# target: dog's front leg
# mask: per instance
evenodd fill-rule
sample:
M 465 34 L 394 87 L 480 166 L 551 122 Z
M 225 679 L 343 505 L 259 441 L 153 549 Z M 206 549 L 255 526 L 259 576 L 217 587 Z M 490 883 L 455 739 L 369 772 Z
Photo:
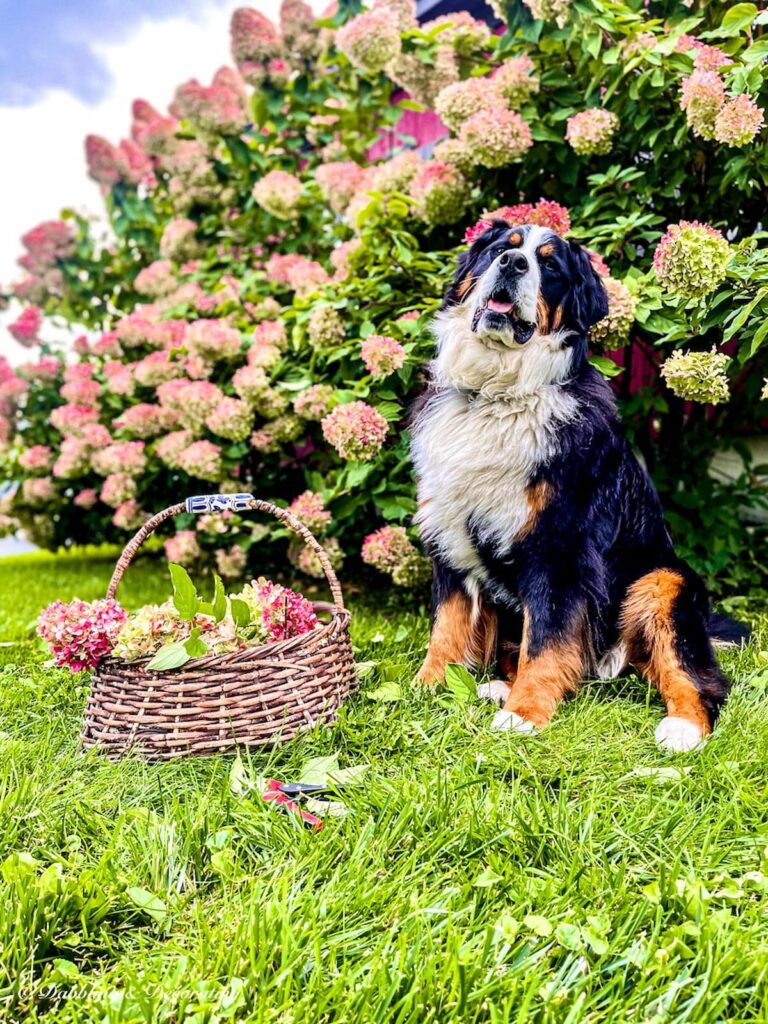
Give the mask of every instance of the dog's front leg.
M 433 594 L 434 605 L 432 629 L 426 658 L 414 680 L 432 686 L 444 679 L 446 666 L 454 662 L 471 668 L 485 666 L 494 659 L 496 642 L 496 613 L 479 597 L 473 598 L 469 596 L 458 578 L 435 563 Z
M 563 698 L 576 689 L 584 671 L 583 616 L 580 606 L 571 607 L 571 615 L 563 624 L 551 601 L 524 606 L 523 638 L 517 675 L 502 710 L 494 717 L 493 729 L 532 732 L 547 725 Z

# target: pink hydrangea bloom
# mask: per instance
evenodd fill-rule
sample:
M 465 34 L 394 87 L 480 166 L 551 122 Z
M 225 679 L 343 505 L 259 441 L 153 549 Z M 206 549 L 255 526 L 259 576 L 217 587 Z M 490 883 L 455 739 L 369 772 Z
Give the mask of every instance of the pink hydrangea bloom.
M 150 320 L 139 312 L 134 312 L 118 321 L 114 331 L 116 337 L 123 347 L 128 349 L 144 345 L 151 344 L 153 326 Z
M 25 347 L 30 347 L 39 341 L 38 335 L 43 321 L 42 311 L 36 306 L 31 305 L 24 308 L 15 321 L 9 324 L 7 329 L 14 338 Z
M 135 381 L 133 375 L 133 364 L 125 364 L 116 360 L 108 360 L 103 367 L 103 371 L 105 378 L 105 389 L 112 394 L 125 397 L 133 395 L 135 388 Z
M 289 285 L 289 271 L 295 266 L 304 262 L 306 258 L 296 253 L 280 254 L 282 253 L 273 253 L 266 262 L 264 268 L 269 279 L 275 283 Z
M 743 146 L 753 141 L 764 125 L 764 111 L 748 94 L 741 94 L 727 101 L 717 115 L 714 127 L 714 134 L 717 141 L 730 146 Z
M 531 96 L 539 91 L 539 79 L 533 74 L 534 68 L 533 62 L 526 54 L 508 60 L 494 70 L 490 77 L 491 80 L 512 109 L 519 109 Z
M 31 473 L 45 473 L 50 469 L 53 455 L 50 447 L 42 445 L 35 445 L 20 454 L 18 461 L 21 467 Z
M 41 614 L 38 621 L 38 633 L 49 646 L 57 665 L 70 668 L 74 672 L 93 669 L 109 655 L 118 633 L 128 616 L 124 609 L 112 598 L 89 603 L 76 599 L 68 604 L 57 601 L 47 607 Z
M 592 108 L 568 117 L 565 138 L 578 155 L 600 155 L 607 154 L 612 148 L 614 135 L 620 123 L 616 114 L 602 108 Z
M 193 443 L 179 453 L 176 459 L 178 466 L 191 476 L 203 480 L 216 482 L 221 479 L 222 473 L 221 451 L 220 447 L 208 441 L 200 440 Z
M 60 388 L 60 395 L 65 401 L 75 405 L 92 405 L 97 399 L 101 390 L 101 386 L 97 381 L 83 378 L 71 380 Z
M 165 554 L 168 561 L 184 566 L 191 566 L 202 557 L 202 552 L 198 543 L 196 534 L 194 530 L 183 530 L 178 532 L 173 536 L 164 541 Z
M 204 425 L 206 418 L 224 396 L 220 388 L 209 381 L 190 381 L 181 379 L 171 381 L 157 387 L 157 395 L 162 406 L 178 411 L 180 424 L 189 430 L 200 431 Z
M 53 466 L 53 476 L 59 479 L 72 479 L 84 475 L 90 467 L 91 449 L 82 439 L 73 437 L 64 437 L 59 450 L 59 454 Z
M 283 322 L 278 320 L 264 320 L 254 328 L 253 335 L 253 341 L 257 344 L 266 344 L 273 345 L 282 351 L 285 347 L 287 343 L 287 336 L 285 326 Z
M 266 67 L 270 61 L 281 57 L 282 43 L 278 31 L 269 19 L 259 12 L 250 8 L 239 8 L 233 13 L 230 30 L 231 52 L 239 71 L 250 84 L 256 86 L 260 85 L 266 74 Z
M 180 430 L 168 434 L 155 443 L 155 453 L 158 459 L 170 468 L 174 469 L 179 468 L 178 459 L 179 454 L 189 447 L 195 439 L 192 432 L 188 430 Z
M 329 257 L 331 263 L 335 269 L 335 280 L 342 281 L 346 279 L 350 272 L 350 260 L 353 255 L 360 247 L 361 243 L 359 239 L 353 239 L 339 245 L 331 252 Z M 412 178 L 412 174 L 404 184 L 404 188 L 407 188 Z M 413 170 L 415 175 L 416 168 Z
M 236 543 L 228 549 L 218 549 L 215 553 L 215 557 L 217 569 L 220 576 L 225 579 L 236 579 L 241 577 L 246 568 L 248 558 L 246 550 Z
M 233 135 L 240 134 L 245 127 L 248 120 L 244 95 L 239 77 L 230 69 L 224 68 L 217 73 L 211 86 L 204 86 L 194 78 L 178 87 L 175 95 L 174 106 L 175 112 L 187 120 L 202 133 Z
M 397 60 L 402 48 L 398 15 L 387 7 L 381 6 L 362 13 L 351 19 L 336 32 L 335 42 L 338 49 L 345 54 L 353 65 L 366 71 L 375 72 L 381 71 L 389 64 Z
M 94 452 L 91 459 L 94 470 L 102 476 L 108 476 L 112 474 L 122 474 L 133 477 L 141 476 L 146 471 L 146 464 L 145 445 L 143 441 L 125 441 L 112 443 L 100 450 Z
M 424 163 L 411 182 L 410 191 L 417 215 L 428 224 L 446 224 L 455 222 L 463 213 L 470 200 L 470 187 L 461 172 L 454 165 L 433 160 Z
M 484 167 L 493 168 L 506 166 L 518 159 L 532 146 L 533 142 L 529 126 L 516 112 L 496 108 L 491 110 L 482 110 L 468 118 L 461 126 L 459 138 L 471 151 L 476 164 Z
M 314 421 L 322 420 L 337 404 L 334 388 L 330 385 L 324 384 L 312 385 L 301 392 L 294 398 L 293 405 L 294 412 L 304 419 Z
M 117 335 L 114 331 L 109 331 L 102 334 L 100 338 L 93 344 L 92 350 L 95 355 L 102 356 L 118 356 L 122 354 L 122 350 L 118 340 Z
M 61 220 L 49 220 L 39 224 L 22 235 L 21 242 L 32 257 L 34 262 L 34 267 L 38 271 L 53 265 L 59 260 L 71 255 L 75 245 L 75 240 L 73 227 L 69 222 Z
M 249 435 L 253 427 L 253 412 L 248 402 L 225 396 L 213 409 L 209 414 L 206 420 L 206 425 L 211 432 L 221 437 L 235 442 L 245 440 Z
M 403 366 L 407 358 L 407 353 L 401 344 L 391 337 L 385 336 L 371 335 L 361 343 L 361 357 L 368 371 L 375 377 L 384 378 Z
M 48 381 L 52 381 L 56 380 L 62 365 L 58 358 L 51 356 L 43 356 L 37 361 L 24 364 L 18 368 L 19 375 L 29 380 Z
M 80 436 L 83 442 L 90 448 L 102 448 L 112 443 L 112 438 L 108 429 L 103 425 L 99 423 L 87 423 L 82 429 Z
M 147 517 L 141 508 L 138 502 L 134 497 L 119 504 L 115 510 L 111 520 L 114 526 L 122 530 L 135 530 L 142 526 Z
M 688 298 L 704 296 L 714 291 L 725 278 L 730 254 L 730 246 L 721 232 L 711 226 L 697 222 L 682 221 L 669 226 L 654 252 L 653 266 L 657 279 L 668 292 Z
M 118 472 L 109 475 L 105 479 L 100 492 L 100 500 L 105 504 L 113 508 L 117 507 L 128 500 L 134 498 L 137 492 L 136 480 L 127 474 Z
M 272 170 L 257 181 L 253 188 L 253 197 L 262 208 L 276 218 L 287 220 L 295 220 L 299 214 L 299 205 L 303 192 L 302 182 L 295 175 L 279 170 Z
M 238 369 L 233 376 L 232 382 L 237 395 L 246 402 L 253 404 L 257 402 L 260 398 L 270 387 L 269 379 L 261 366 L 247 365 Z
M 325 439 L 333 446 L 342 458 L 366 461 L 373 459 L 380 449 L 386 437 L 388 430 L 388 423 L 379 412 L 363 401 L 355 401 L 348 404 L 338 406 L 322 420 L 322 428 Z
M 52 480 L 48 477 L 26 478 L 22 483 L 22 499 L 24 503 L 33 507 L 40 507 L 48 504 L 54 500 L 58 493 Z
M 319 165 L 315 170 L 315 178 L 334 212 L 341 214 L 345 211 L 352 198 L 358 190 L 370 177 L 370 170 L 362 167 L 353 161 L 338 161 Z
M 292 513 L 312 532 L 321 535 L 325 533 L 332 520 L 331 513 L 326 509 L 322 494 L 307 490 L 294 499 L 288 507 L 288 511 Z
M 330 280 L 329 275 L 321 265 L 316 261 L 302 258 L 290 266 L 287 272 L 289 286 L 294 289 L 299 296 L 305 296 L 315 291 Z
M 121 179 L 121 171 L 119 165 L 119 157 L 116 147 L 103 137 L 89 133 L 85 140 L 85 151 L 88 175 L 104 188 L 109 189 Z
M 733 59 L 717 47 L 702 43 L 695 39 L 694 67 L 706 71 L 717 71 L 722 67 L 729 65 L 733 63 Z
M 127 433 L 132 436 L 146 439 L 156 436 L 174 426 L 178 417 L 175 411 L 162 406 L 149 403 L 141 403 L 125 409 L 119 418 L 114 421 L 114 427 Z
M 192 257 L 198 252 L 198 244 L 196 236 L 197 226 L 196 222 L 184 217 L 177 217 L 167 223 L 160 241 L 160 254 L 163 259 L 182 261 Z
M 134 279 L 134 288 L 140 294 L 155 298 L 159 298 L 172 292 L 177 287 L 177 280 L 171 262 L 167 259 L 156 261 L 143 268 Z
M 189 325 L 187 337 L 188 346 L 191 352 L 204 360 L 212 362 L 237 358 L 242 353 L 242 344 L 239 332 L 223 320 L 211 319 L 199 319 Z
M 409 555 L 413 548 L 404 527 L 385 526 L 365 537 L 361 551 L 361 556 L 363 561 L 382 571 L 391 573 L 401 561 Z
M 61 433 L 65 435 L 80 436 L 87 424 L 99 422 L 99 410 L 93 407 L 69 405 L 63 405 L 52 410 L 50 414 L 50 423 Z
M 266 631 L 267 639 L 275 641 L 285 639 L 305 633 L 317 627 L 318 621 L 312 604 L 300 594 L 264 578 L 260 577 L 246 586 L 236 597 L 247 604 L 255 621 L 259 616 Z
M 87 488 L 80 491 L 73 499 L 73 504 L 77 507 L 87 509 L 91 508 L 98 502 L 98 492 L 92 488 Z
M 162 383 L 180 376 L 183 372 L 182 365 L 173 359 L 168 349 L 151 353 L 135 364 L 133 368 L 133 375 L 136 382 L 145 387 L 155 388 Z
M 89 380 L 93 377 L 94 371 L 94 367 L 91 363 L 85 362 L 80 362 L 65 367 L 63 376 L 65 381 L 69 382 L 81 380 Z
M 447 85 L 437 96 L 435 102 L 435 111 L 444 123 L 453 131 L 458 133 L 465 121 L 476 113 L 507 107 L 507 102 L 493 77 L 473 77 Z
M 29 382 L 21 377 L 12 374 L 0 383 L 0 399 L 14 402 L 29 390 Z
M 725 84 L 716 72 L 696 69 L 691 75 L 682 81 L 680 105 L 685 112 L 687 122 L 695 135 L 710 140 L 714 138 L 716 119 L 725 102 Z

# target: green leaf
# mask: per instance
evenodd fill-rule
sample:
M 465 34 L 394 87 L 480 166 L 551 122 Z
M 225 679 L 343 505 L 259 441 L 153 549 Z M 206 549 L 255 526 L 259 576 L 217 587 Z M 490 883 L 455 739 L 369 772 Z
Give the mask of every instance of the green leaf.
M 552 923 L 545 917 L 538 915 L 531 914 L 524 917 L 524 923 L 528 929 L 535 934 L 545 938 L 551 936 L 554 929 Z
M 623 368 L 619 366 L 612 360 L 606 357 L 593 355 L 589 357 L 589 363 L 597 369 L 604 376 L 608 378 L 614 377 L 623 372 Z
M 476 694 L 476 683 L 474 678 L 464 665 L 451 663 L 446 666 L 445 677 L 445 684 L 458 702 L 467 703 L 473 700 Z
M 341 769 L 335 769 L 328 772 L 328 781 L 339 787 L 348 787 L 363 784 L 363 780 L 368 771 L 370 766 L 367 764 L 360 764 Z
M 582 946 L 582 941 L 581 930 L 578 925 L 567 922 L 560 922 L 555 929 L 555 936 L 560 945 L 567 949 L 574 950 L 579 950 Z
M 403 695 L 401 687 L 396 682 L 390 681 L 386 681 L 380 685 L 377 689 L 366 693 L 366 697 L 371 700 L 379 702 L 396 702 L 403 699 Z
M 198 658 L 203 657 L 210 652 L 207 644 L 200 638 L 200 629 L 196 627 L 191 632 L 189 638 L 183 642 L 183 646 L 190 658 Z
M 251 622 L 251 614 L 249 606 L 243 601 L 239 599 L 233 598 L 230 601 L 230 608 L 233 620 L 237 628 L 246 628 Z
M 198 611 L 200 602 L 197 596 L 196 589 L 189 575 L 181 565 L 170 563 L 169 568 L 173 584 L 173 604 L 183 619 L 191 622 Z
M 582 929 L 582 937 L 591 950 L 598 955 L 603 955 L 609 950 L 609 944 L 603 936 L 594 928 L 590 926 L 587 926 Z
M 131 887 L 126 890 L 126 894 L 132 903 L 141 910 L 154 921 L 160 924 L 164 921 L 167 915 L 167 908 L 165 903 L 158 897 L 147 890 L 140 887 Z
M 186 649 L 184 642 L 174 642 L 165 645 L 158 650 L 152 659 L 147 665 L 147 669 L 157 671 L 165 671 L 174 669 L 182 666 L 190 659 L 190 655 Z
M 335 753 L 331 755 L 323 756 L 312 758 L 306 761 L 302 767 L 298 781 L 298 783 L 327 785 L 329 773 L 339 771 L 339 766 L 338 757 Z
M 229 775 L 229 783 L 230 791 L 236 796 L 242 796 L 248 789 L 252 788 L 253 783 L 239 753 L 234 760 Z
M 494 871 L 490 866 L 487 866 L 474 881 L 472 886 L 479 888 L 489 888 L 497 885 L 503 881 L 503 877 Z
M 225 593 L 223 583 L 219 575 L 214 573 L 214 594 L 212 603 L 213 609 L 213 614 L 216 622 L 222 621 L 226 614 L 227 608 L 227 602 Z
M 738 3 L 728 9 L 723 18 L 721 24 L 721 28 L 722 34 L 731 35 L 739 34 L 742 30 L 749 27 L 755 19 L 758 13 L 758 9 L 756 5 L 752 3 Z

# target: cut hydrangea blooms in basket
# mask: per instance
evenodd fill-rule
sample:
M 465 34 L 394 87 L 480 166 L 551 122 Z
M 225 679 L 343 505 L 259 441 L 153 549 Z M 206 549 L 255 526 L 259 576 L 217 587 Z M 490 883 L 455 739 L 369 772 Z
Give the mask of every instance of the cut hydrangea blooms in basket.
M 246 647 L 255 647 L 305 634 L 319 625 L 312 603 L 295 591 L 261 577 L 247 584 L 239 593 L 227 597 L 220 577 L 214 574 L 214 592 L 210 602 L 200 597 L 193 582 L 182 566 L 171 563 L 169 567 L 173 585 L 173 597 L 161 605 L 147 605 L 132 613 L 127 612 L 116 600 L 110 598 L 89 603 L 76 599 L 69 603 L 56 601 L 41 613 L 37 632 L 49 646 L 58 665 L 76 672 L 93 669 L 109 656 L 128 663 L 151 657 L 146 669 L 161 671 L 179 668 L 190 660 L 212 654 L 230 653 Z

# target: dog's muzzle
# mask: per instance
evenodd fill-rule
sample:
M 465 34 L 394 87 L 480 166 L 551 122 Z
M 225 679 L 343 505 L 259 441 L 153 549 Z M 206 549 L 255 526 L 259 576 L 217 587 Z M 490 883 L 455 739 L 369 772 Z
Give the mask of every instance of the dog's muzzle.
M 486 298 L 476 311 L 473 318 L 472 328 L 476 333 L 481 323 L 487 333 L 502 335 L 511 331 L 517 344 L 525 344 L 532 336 L 535 330 L 535 325 L 520 314 L 519 291 L 520 281 L 530 268 L 527 256 L 519 250 L 508 250 L 499 257 L 496 266 L 496 279 Z

